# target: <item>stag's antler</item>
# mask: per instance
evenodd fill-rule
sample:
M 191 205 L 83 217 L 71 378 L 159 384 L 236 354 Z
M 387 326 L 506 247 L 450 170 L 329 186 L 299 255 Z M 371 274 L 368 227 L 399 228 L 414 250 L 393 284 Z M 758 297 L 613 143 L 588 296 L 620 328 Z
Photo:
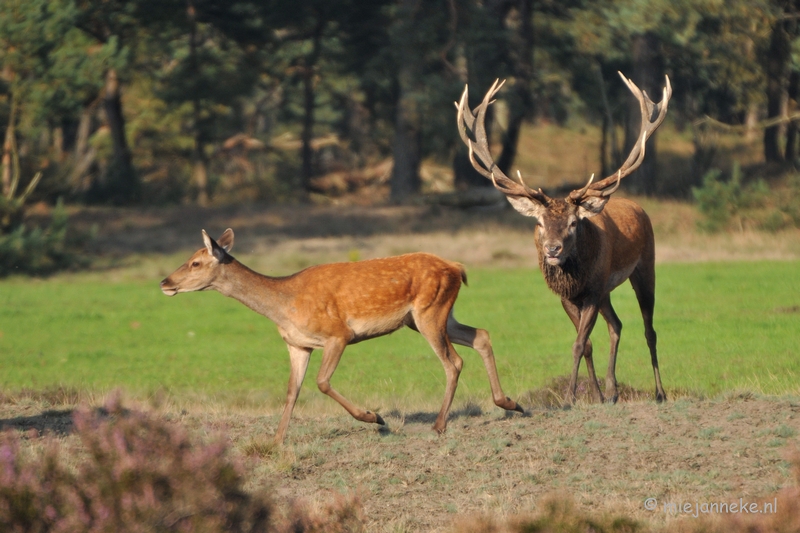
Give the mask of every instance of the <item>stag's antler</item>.
M 628 157 L 617 172 L 595 183 L 590 182 L 582 189 L 571 192 L 568 198 L 573 201 L 578 201 L 586 196 L 608 196 L 618 189 L 621 179 L 629 175 L 640 166 L 645 156 L 645 150 L 646 142 L 652 134 L 661 124 L 666 116 L 669 100 L 672 94 L 672 90 L 669 78 L 665 76 L 666 84 L 663 90 L 662 100 L 657 104 L 652 102 L 645 91 L 640 90 L 634 82 L 619 72 L 620 76 L 633 94 L 640 103 L 641 117 L 641 125 L 639 139 L 633 147 Z
M 483 101 L 471 112 L 468 106 L 468 87 L 466 86 L 459 102 L 455 103 L 458 110 L 457 117 L 458 131 L 463 141 L 468 147 L 470 161 L 475 170 L 485 177 L 491 179 L 495 187 L 508 196 L 527 197 L 534 199 L 546 205 L 550 199 L 540 190 L 534 190 L 525 185 L 520 175 L 520 184 L 508 178 L 505 174 L 494 162 L 489 147 L 485 126 L 485 116 L 489 106 L 494 102 L 493 98 L 505 82 L 498 79 L 493 84 L 484 97 Z M 470 132 L 474 138 L 474 142 L 470 137 Z

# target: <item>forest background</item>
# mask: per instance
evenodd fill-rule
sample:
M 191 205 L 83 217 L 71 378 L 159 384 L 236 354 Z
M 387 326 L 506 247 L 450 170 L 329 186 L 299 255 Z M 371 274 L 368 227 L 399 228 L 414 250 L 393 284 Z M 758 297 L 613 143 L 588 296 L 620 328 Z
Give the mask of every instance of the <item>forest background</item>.
M 323 201 L 376 183 L 386 185 L 371 201 L 406 202 L 422 193 L 491 186 L 471 169 L 455 127 L 453 103 L 468 82 L 476 100 L 496 77 L 508 80 L 490 121 L 498 166 L 507 172 L 516 162 L 522 133 L 528 125 L 555 125 L 596 132 L 595 153 L 582 163 L 588 174 L 560 179 L 568 185 L 586 180 L 590 172 L 612 173 L 627 154 L 640 122 L 638 105 L 615 74 L 623 71 L 658 101 L 666 73 L 675 88 L 668 119 L 671 138 L 687 147 L 681 165 L 661 160 L 654 136 L 643 167 L 623 184 L 630 193 L 685 198 L 695 198 L 724 219 L 750 197 L 766 198 L 777 177 L 784 186 L 798 158 L 797 101 L 800 82 L 798 3 L 785 1 L 657 0 L 590 1 L 510 0 L 311 0 L 297 1 L 5 0 L 0 8 L 0 123 L 2 130 L 2 235 L 19 231 L 25 203 L 144 204 Z M 754 225 L 775 230 L 800 224 L 800 210 L 782 194 L 769 215 Z M 736 155 L 720 159 L 720 139 L 731 134 L 747 141 L 764 140 L 757 152 L 735 169 Z M 438 188 L 420 176 L 425 161 L 448 176 Z M 546 179 L 547 170 L 533 169 L 531 180 Z

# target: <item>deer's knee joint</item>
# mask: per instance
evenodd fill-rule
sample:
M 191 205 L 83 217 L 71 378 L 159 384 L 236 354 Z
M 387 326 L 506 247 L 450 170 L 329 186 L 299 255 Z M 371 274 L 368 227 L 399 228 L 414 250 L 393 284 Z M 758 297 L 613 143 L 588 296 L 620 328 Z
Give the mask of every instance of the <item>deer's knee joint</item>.
M 318 380 L 317 383 L 318 388 L 322 393 L 327 394 L 329 393 L 331 389 L 330 382 L 327 380 Z
M 577 341 L 573 345 L 572 351 L 574 360 L 579 360 L 583 356 L 585 351 L 586 351 L 587 347 L 591 350 L 591 345 L 585 342 Z M 589 356 L 591 357 L 591 353 Z
M 489 352 L 491 352 L 492 348 L 491 340 L 488 331 L 481 329 L 477 329 L 475 338 L 474 343 L 474 349 L 482 354 Z

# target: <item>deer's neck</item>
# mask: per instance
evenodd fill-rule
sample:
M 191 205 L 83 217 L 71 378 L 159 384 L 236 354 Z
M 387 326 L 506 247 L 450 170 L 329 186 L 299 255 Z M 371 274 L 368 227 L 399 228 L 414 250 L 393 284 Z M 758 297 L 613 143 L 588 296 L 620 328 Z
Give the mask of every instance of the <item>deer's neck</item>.
M 281 278 L 273 278 L 256 272 L 234 259 L 230 263 L 226 264 L 223 273 L 214 281 L 214 289 L 224 295 L 235 299 L 251 309 L 277 323 L 281 323 L 283 318 L 283 308 L 287 297 L 281 290 Z
M 538 246 L 538 258 L 541 271 L 549 288 L 556 294 L 563 298 L 570 300 L 580 297 L 585 291 L 596 263 L 600 246 L 598 230 L 595 226 L 587 221 L 584 221 L 578 226 L 575 245 L 571 253 L 561 265 L 550 265 L 545 260 L 544 252 L 541 245 Z

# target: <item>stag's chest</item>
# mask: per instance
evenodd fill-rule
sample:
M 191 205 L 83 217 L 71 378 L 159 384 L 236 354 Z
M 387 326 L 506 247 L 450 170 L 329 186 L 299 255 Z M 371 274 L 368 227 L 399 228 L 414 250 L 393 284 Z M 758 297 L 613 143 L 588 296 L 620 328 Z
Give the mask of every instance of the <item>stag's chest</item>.
M 555 266 L 547 264 L 540 255 L 539 265 L 546 283 L 552 292 L 564 299 L 571 300 L 579 297 L 585 291 L 587 279 L 585 272 L 584 272 L 569 260 L 563 265 Z

